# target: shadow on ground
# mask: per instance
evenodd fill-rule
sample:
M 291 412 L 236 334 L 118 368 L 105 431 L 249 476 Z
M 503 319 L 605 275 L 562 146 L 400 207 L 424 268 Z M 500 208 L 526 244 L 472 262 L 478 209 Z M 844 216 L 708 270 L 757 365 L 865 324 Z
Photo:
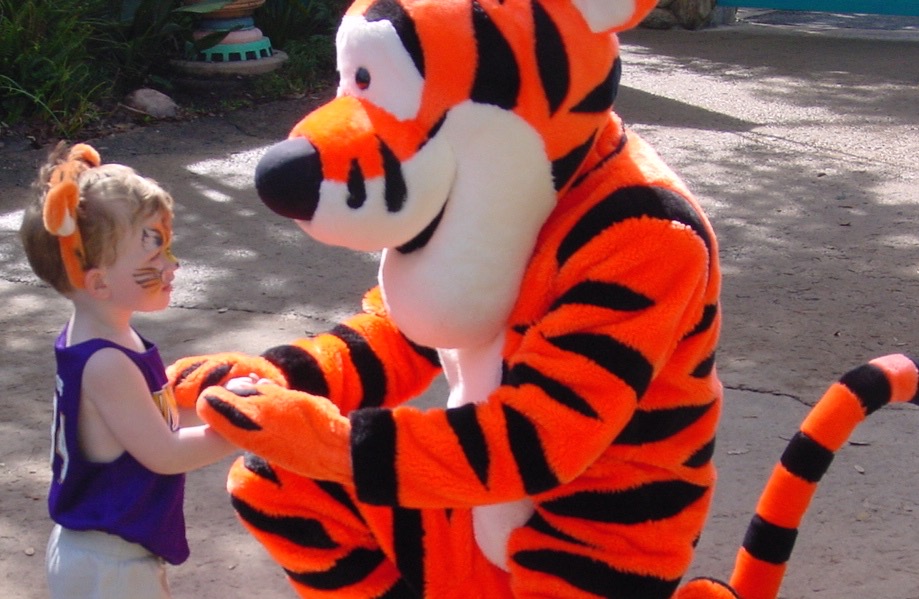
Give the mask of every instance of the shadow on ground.
M 797 395 L 810 402 L 832 376 L 870 356 L 915 348 L 919 340 L 912 316 L 919 285 L 919 238 L 913 225 L 919 194 L 919 111 L 914 100 L 918 78 L 919 42 L 837 38 L 742 27 L 693 32 L 633 31 L 623 35 L 623 87 L 616 105 L 629 124 L 652 141 L 660 153 L 680 170 L 707 208 L 718 233 L 725 272 L 725 328 L 719 366 L 729 385 Z

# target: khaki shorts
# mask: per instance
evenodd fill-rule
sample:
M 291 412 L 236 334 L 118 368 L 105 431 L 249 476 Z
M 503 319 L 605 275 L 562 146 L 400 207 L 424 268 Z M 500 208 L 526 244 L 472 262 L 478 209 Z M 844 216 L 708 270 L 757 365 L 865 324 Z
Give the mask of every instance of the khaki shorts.
M 141 546 L 127 541 L 118 536 L 98 531 L 75 531 L 55 525 L 47 545 L 46 562 L 50 599 L 167 599 L 171 597 L 168 586 L 164 561 Z

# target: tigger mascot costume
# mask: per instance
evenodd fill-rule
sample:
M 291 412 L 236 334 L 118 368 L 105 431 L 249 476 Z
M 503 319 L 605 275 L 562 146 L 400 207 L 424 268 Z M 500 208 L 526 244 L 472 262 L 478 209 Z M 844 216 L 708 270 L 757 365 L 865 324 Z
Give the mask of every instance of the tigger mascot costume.
M 621 72 L 614 32 L 634 27 L 657 0 L 357 0 L 345 14 L 337 35 L 338 96 L 307 116 L 257 165 L 256 187 L 263 202 L 320 241 L 363 251 L 383 249 L 378 286 L 363 299 L 363 312 L 322 334 L 269 349 L 261 357 L 227 354 L 184 358 L 170 368 L 179 398 L 229 439 L 251 452 L 232 467 L 228 484 L 234 506 L 248 529 L 266 546 L 302 597 L 479 599 L 536 597 L 557 599 L 590 597 L 711 599 L 775 597 L 799 518 L 822 469 L 845 438 L 843 430 L 886 401 L 911 400 L 916 392 L 917 367 L 905 356 L 887 357 L 843 379 L 794 442 L 765 493 L 731 583 L 697 579 L 680 588 L 709 509 L 715 476 L 712 458 L 722 392 L 713 362 L 720 324 L 718 252 L 713 230 L 687 188 L 611 110 Z M 423 411 L 406 405 L 443 372 L 451 390 L 440 408 Z M 215 385 L 250 372 L 276 381 L 230 389 Z

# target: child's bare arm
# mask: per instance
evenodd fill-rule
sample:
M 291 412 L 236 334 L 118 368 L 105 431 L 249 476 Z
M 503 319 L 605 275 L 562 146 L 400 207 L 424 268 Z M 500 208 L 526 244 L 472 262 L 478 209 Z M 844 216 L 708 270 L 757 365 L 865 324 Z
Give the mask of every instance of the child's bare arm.
M 195 407 L 185 408 L 179 407 L 179 423 L 182 428 L 196 426 L 205 424 L 203 420 L 198 416 Z
M 105 426 L 120 445 L 144 466 L 159 474 L 172 474 L 190 471 L 213 463 L 234 452 L 236 448 L 222 438 L 208 426 L 195 426 L 171 431 L 152 400 L 141 372 L 127 356 L 115 349 L 104 349 L 95 353 L 87 363 L 83 378 L 83 399 L 91 402 Z

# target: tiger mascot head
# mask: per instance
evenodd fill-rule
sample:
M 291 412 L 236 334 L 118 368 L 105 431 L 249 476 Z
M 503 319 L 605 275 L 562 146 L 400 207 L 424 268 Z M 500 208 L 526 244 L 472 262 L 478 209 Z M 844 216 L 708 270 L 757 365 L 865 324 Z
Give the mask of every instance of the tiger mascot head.
M 364 251 L 383 250 L 380 279 L 386 304 L 394 320 L 415 342 L 434 347 L 472 347 L 493 338 L 504 325 L 517 295 L 523 271 L 544 222 L 581 171 L 596 137 L 616 119 L 611 110 L 619 79 L 618 43 L 613 32 L 634 27 L 657 3 L 653 0 L 358 0 L 347 10 L 337 34 L 337 65 L 340 79 L 336 97 L 298 122 L 287 140 L 270 149 L 256 168 L 256 188 L 266 206 L 293 220 L 317 241 Z

